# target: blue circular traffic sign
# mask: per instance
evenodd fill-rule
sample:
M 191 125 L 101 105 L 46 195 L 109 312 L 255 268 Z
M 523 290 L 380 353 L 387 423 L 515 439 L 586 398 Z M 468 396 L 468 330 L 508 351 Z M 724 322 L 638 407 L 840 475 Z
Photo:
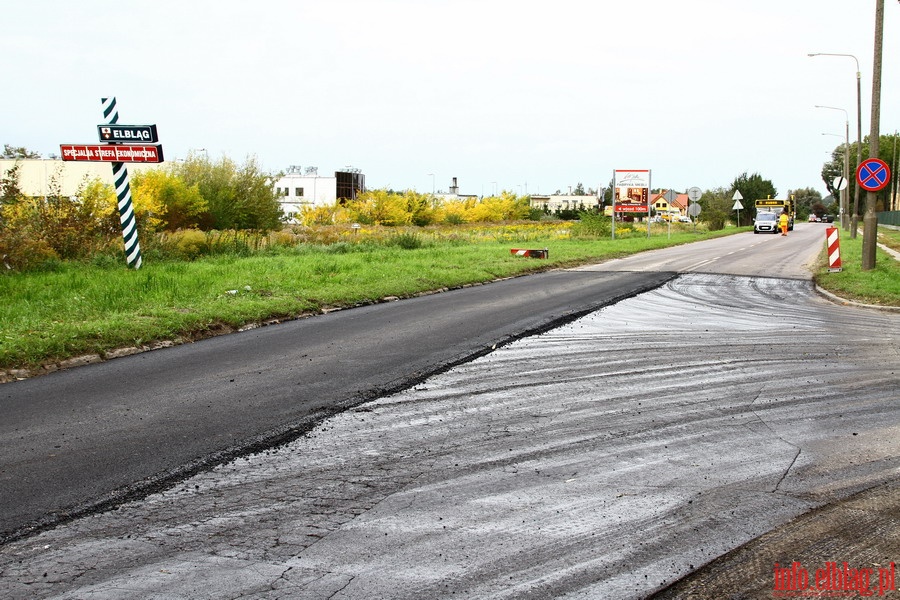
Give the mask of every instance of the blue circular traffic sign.
M 861 162 L 857 170 L 857 181 L 864 190 L 871 192 L 876 192 L 885 188 L 890 180 L 890 168 L 885 162 L 877 158 L 870 158 Z

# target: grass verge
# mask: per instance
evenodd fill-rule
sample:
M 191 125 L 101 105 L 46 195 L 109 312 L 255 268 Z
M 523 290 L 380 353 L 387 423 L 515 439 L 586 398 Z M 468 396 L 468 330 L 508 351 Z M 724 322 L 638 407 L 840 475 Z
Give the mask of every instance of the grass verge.
M 842 232 L 840 239 L 841 272 L 829 272 L 826 256 L 823 251 L 820 267 L 814 277 L 815 282 L 825 290 L 844 298 L 866 304 L 886 306 L 900 306 L 900 262 L 880 248 L 876 248 L 876 259 L 875 268 L 867 271 L 862 271 L 862 254 L 863 236 L 861 231 L 854 240 Z M 899 232 L 887 230 L 889 239 L 900 239 Z M 879 243 L 885 243 L 881 231 L 879 231 Z
M 735 233 L 733 229 L 715 233 L 687 231 L 613 239 L 532 239 L 523 244 L 497 239 L 469 243 L 434 241 L 408 248 L 401 244 L 363 244 L 305 245 L 247 257 L 228 256 L 208 257 L 191 262 L 147 261 L 139 271 L 110 266 L 63 263 L 48 271 L 0 276 L 0 371 L 28 370 L 85 354 L 103 354 L 119 348 L 144 347 L 160 340 L 185 341 L 199 339 L 254 323 L 318 313 L 324 309 L 378 302 L 388 297 L 402 297 L 550 269 L 602 261 L 639 252 Z M 844 243 L 845 271 L 836 274 L 820 271 L 815 278 L 826 289 L 867 302 L 900 305 L 900 274 L 893 259 L 879 256 L 878 272 L 857 273 L 851 264 L 860 262 L 853 243 Z M 550 248 L 549 260 L 527 259 L 509 254 L 512 247 Z

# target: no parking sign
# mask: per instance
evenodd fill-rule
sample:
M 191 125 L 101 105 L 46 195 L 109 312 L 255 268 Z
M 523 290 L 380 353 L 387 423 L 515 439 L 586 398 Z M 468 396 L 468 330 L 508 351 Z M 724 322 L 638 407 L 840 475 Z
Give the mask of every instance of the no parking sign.
M 890 168 L 885 162 L 877 158 L 870 158 L 861 162 L 856 172 L 857 181 L 864 190 L 871 192 L 876 192 L 885 188 L 890 180 Z

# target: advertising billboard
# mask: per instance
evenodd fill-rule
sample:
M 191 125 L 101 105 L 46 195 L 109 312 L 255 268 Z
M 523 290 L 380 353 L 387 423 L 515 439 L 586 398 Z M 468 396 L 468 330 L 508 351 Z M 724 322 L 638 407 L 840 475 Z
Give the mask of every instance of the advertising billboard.
M 630 213 L 647 213 L 649 209 L 650 169 L 643 170 L 615 170 L 614 175 L 615 186 L 613 203 L 615 212 Z

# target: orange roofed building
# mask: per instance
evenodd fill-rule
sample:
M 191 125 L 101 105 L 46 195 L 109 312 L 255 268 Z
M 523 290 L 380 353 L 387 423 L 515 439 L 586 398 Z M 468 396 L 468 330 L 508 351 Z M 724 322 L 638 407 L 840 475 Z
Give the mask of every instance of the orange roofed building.
M 657 215 L 680 216 L 686 216 L 688 204 L 689 199 L 687 194 L 678 194 L 673 201 L 670 202 L 664 197 L 668 190 L 662 190 L 652 197 L 651 204 Z

